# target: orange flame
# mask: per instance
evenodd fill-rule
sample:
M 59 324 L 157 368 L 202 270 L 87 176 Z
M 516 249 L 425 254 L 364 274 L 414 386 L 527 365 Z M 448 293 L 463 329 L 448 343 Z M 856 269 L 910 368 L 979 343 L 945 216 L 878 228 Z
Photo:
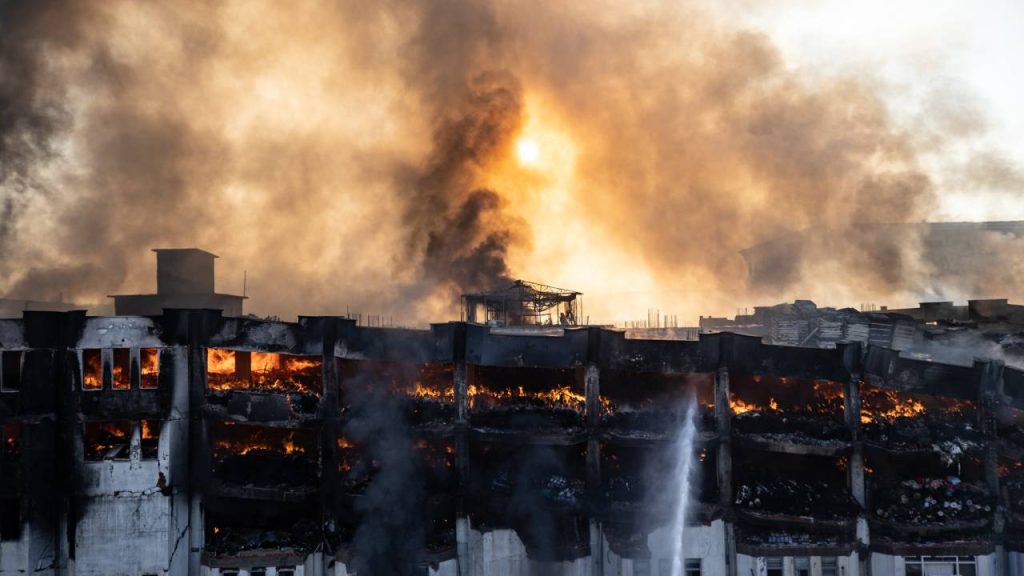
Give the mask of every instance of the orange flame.
M 494 390 L 481 386 L 469 385 L 467 391 L 470 409 L 485 406 L 490 406 L 517 401 L 526 401 L 552 407 L 571 409 L 582 412 L 586 405 L 586 396 L 575 391 L 568 385 L 544 391 L 526 391 L 523 386 L 509 387 L 498 390 Z M 599 400 L 605 413 L 611 412 L 613 404 L 606 398 L 600 396 Z
M 99 349 L 87 349 L 82 351 L 83 375 L 83 389 L 102 389 L 103 383 L 103 379 L 101 352 Z
M 861 398 L 862 402 L 860 419 L 862 424 L 884 421 L 891 422 L 901 417 L 915 417 L 926 412 L 925 406 L 918 400 L 911 396 L 901 394 L 893 390 L 873 387 L 864 387 L 861 392 Z
M 207 374 L 232 375 L 235 373 L 235 351 L 225 349 L 209 348 L 207 351 Z
M 141 377 L 140 388 L 157 388 L 159 377 L 159 349 L 155 348 L 142 348 L 140 351 L 140 371 Z
M 113 360 L 112 369 L 112 389 L 126 390 L 131 388 L 130 350 L 125 348 L 117 348 L 112 351 Z
M 307 394 L 318 394 L 321 387 L 321 358 L 262 352 L 250 352 L 250 369 L 248 375 L 238 372 L 238 354 L 247 354 L 226 349 L 208 348 L 207 353 L 207 365 L 208 387 L 213 390 L 223 391 L 230 390 L 260 390 L 280 392 L 293 392 Z
M 268 434 L 254 434 L 244 439 L 221 438 L 214 441 L 213 446 L 215 458 L 220 459 L 229 454 L 236 455 L 246 455 L 252 452 L 259 451 L 282 453 L 289 455 L 306 453 L 305 447 L 294 440 L 292 432 L 276 436 Z

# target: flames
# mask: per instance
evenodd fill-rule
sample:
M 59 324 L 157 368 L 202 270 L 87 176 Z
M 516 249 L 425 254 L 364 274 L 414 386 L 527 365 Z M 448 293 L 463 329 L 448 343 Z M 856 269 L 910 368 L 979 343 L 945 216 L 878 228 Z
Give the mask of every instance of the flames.
M 127 390 L 131 388 L 131 359 L 130 350 L 126 348 L 117 348 L 112 351 L 113 360 L 112 367 L 112 388 L 119 390 Z
M 879 422 L 892 422 L 899 418 L 914 418 L 930 412 L 940 412 L 953 415 L 962 416 L 973 409 L 973 403 L 955 399 L 920 396 L 908 393 L 901 393 L 891 389 L 863 386 L 861 392 L 862 405 L 861 410 L 861 424 L 867 424 Z
M 209 348 L 207 351 L 207 371 L 208 375 L 234 375 L 235 371 L 235 351 L 226 349 Z
M 761 405 L 746 402 L 739 398 L 734 394 L 730 394 L 730 405 L 733 411 L 733 414 L 737 415 L 749 412 L 761 412 L 768 410 L 778 412 L 784 412 L 779 407 L 778 403 L 773 396 L 769 398 L 767 405 Z
M 300 431 L 241 425 L 225 422 L 217 433 L 212 444 L 214 459 L 221 460 L 228 456 L 242 456 L 256 452 L 267 452 L 285 455 L 305 455 L 309 452 L 308 442 L 303 441 Z
M 140 388 L 156 388 L 158 385 L 159 371 L 159 349 L 153 348 L 142 348 L 140 351 Z
M 150 440 L 157 439 L 159 436 L 160 428 L 159 423 L 147 420 L 141 420 L 141 440 Z
M 505 404 L 525 404 L 570 409 L 582 412 L 586 405 L 586 397 L 567 385 L 544 391 L 528 391 L 522 386 L 509 387 L 496 389 L 471 384 L 466 388 L 469 409 L 484 409 Z M 409 393 L 412 397 L 440 402 L 453 402 L 455 397 L 454 388 L 450 386 L 442 388 L 425 386 L 417 381 Z M 599 398 L 604 413 L 610 413 L 613 408 L 611 401 L 604 397 Z
M 310 394 L 318 394 L 322 386 L 321 358 L 274 353 L 238 351 L 226 349 L 210 348 L 207 351 L 207 373 L 208 387 L 213 390 L 223 391 L 232 390 L 256 390 Z
M 774 395 L 759 402 L 748 396 L 755 396 L 755 393 L 745 394 L 746 398 L 742 398 L 735 392 L 730 392 L 730 405 L 734 415 L 752 412 L 759 413 L 770 411 L 772 412 L 797 414 L 802 413 L 834 415 L 843 413 L 844 407 L 842 387 L 839 383 L 828 381 L 815 381 L 809 386 L 784 378 L 779 378 L 777 391 L 785 393 L 782 406 Z M 760 385 L 762 379 L 755 376 L 752 380 L 757 386 L 752 390 L 763 393 L 764 387 Z
M 441 402 L 454 402 L 454 387 L 451 386 L 441 389 L 425 386 L 420 382 L 416 382 L 409 394 L 414 397 L 419 399 L 423 399 Z
M 100 421 L 96 422 L 87 422 L 85 426 L 85 452 L 87 458 L 95 460 L 118 455 L 117 449 L 125 447 L 129 444 L 132 425 L 130 421 Z
M 100 349 L 87 349 L 82 351 L 83 381 L 83 389 L 102 389 L 103 385 L 103 375 L 101 353 Z
M 760 412 L 763 408 L 754 404 L 749 404 L 740 399 L 734 394 L 730 394 L 730 404 L 733 414 L 737 415 L 749 412 Z
M 470 385 L 467 390 L 469 409 L 484 409 L 504 404 L 523 404 L 562 408 L 583 412 L 586 405 L 586 400 L 585 396 L 576 392 L 568 385 L 544 391 L 526 391 L 523 386 L 509 387 L 496 390 L 481 386 Z

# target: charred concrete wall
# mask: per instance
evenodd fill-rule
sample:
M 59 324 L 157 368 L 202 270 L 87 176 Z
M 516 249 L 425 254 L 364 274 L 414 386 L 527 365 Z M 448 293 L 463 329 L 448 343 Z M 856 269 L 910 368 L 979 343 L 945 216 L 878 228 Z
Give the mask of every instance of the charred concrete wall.
M 1024 374 L 989 360 L 967 368 L 908 358 L 889 348 L 839 343 L 833 350 L 765 345 L 756 337 L 708 333 L 696 341 L 626 339 L 622 332 L 596 328 L 514 334 L 465 323 L 434 324 L 429 330 L 365 328 L 338 317 L 305 317 L 291 324 L 224 317 L 216 311 L 178 310 L 155 317 L 86 318 L 83 313 L 35 312 L 0 324 L 0 423 L 4 432 L 0 574 L 226 574 L 258 569 L 271 573 L 409 573 L 415 567 L 433 574 L 656 574 L 669 549 L 665 533 L 673 488 L 666 480 L 671 443 L 687 401 L 699 401 L 698 487 L 687 551 L 705 574 L 736 575 L 766 558 L 815 558 L 813 574 L 824 574 L 835 558 L 846 574 L 858 574 L 883 558 L 957 554 L 1007 564 L 1024 545 L 1019 466 L 1024 447 Z M 939 504 L 949 516 L 913 513 Z

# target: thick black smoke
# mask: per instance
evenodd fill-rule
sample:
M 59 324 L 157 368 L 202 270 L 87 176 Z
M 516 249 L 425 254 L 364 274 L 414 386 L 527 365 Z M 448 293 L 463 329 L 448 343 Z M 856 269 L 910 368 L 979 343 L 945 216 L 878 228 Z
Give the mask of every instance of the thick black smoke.
M 510 152 L 522 122 L 522 87 L 512 73 L 491 71 L 480 74 L 471 81 L 464 96 L 451 115 L 445 115 L 434 133 L 434 148 L 428 168 L 414 186 L 415 193 L 409 204 L 408 218 L 414 258 L 421 254 L 424 283 L 418 285 L 430 291 L 440 286 L 451 294 L 495 288 L 511 279 L 507 258 L 509 246 L 517 239 L 518 222 L 503 213 L 501 193 L 478 186 L 490 166 Z

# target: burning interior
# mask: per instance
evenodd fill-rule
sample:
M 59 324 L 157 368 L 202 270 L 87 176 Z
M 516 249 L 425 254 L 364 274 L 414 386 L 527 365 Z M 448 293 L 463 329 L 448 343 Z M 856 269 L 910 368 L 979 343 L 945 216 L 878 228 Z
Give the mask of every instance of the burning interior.
M 318 396 L 322 390 L 322 362 L 320 356 L 305 356 L 290 354 L 214 348 L 208 348 L 207 353 L 207 378 L 208 386 L 211 391 L 232 391 L 237 390 L 267 392 L 291 393 Z
M 761 376 L 738 376 L 730 378 L 730 402 L 733 413 L 733 433 L 747 444 L 759 444 L 774 443 L 797 444 L 829 449 L 842 449 L 851 440 L 849 430 L 845 423 L 843 391 L 840 383 L 823 380 L 808 381 L 789 378 L 776 378 Z
M 697 424 L 698 430 L 705 436 L 714 435 L 717 431 L 714 408 L 714 385 L 712 374 L 699 374 L 631 373 L 623 371 L 609 371 L 601 377 L 601 402 L 603 410 L 601 424 L 609 441 L 658 440 L 672 437 L 681 427 L 690 399 L 698 401 Z
M 273 488 L 285 490 L 300 488 L 315 488 L 318 484 L 319 455 L 316 430 L 307 428 L 286 428 L 226 422 L 210 422 L 210 433 L 212 449 L 213 477 L 215 481 L 239 487 Z
M 577 370 L 563 369 L 492 367 L 477 366 L 473 369 L 468 388 L 468 408 L 470 425 L 480 432 L 525 431 L 569 434 L 583 430 L 586 407 L 586 399 L 582 382 Z
M 912 452 L 916 451 L 935 452 L 942 454 L 950 461 L 956 460 L 962 453 L 978 449 L 985 441 L 985 436 L 978 426 L 976 402 L 948 397 L 941 397 L 920 393 L 903 392 L 890 389 L 863 385 L 861 389 L 861 421 L 866 441 L 875 446 L 884 446 L 888 452 Z

